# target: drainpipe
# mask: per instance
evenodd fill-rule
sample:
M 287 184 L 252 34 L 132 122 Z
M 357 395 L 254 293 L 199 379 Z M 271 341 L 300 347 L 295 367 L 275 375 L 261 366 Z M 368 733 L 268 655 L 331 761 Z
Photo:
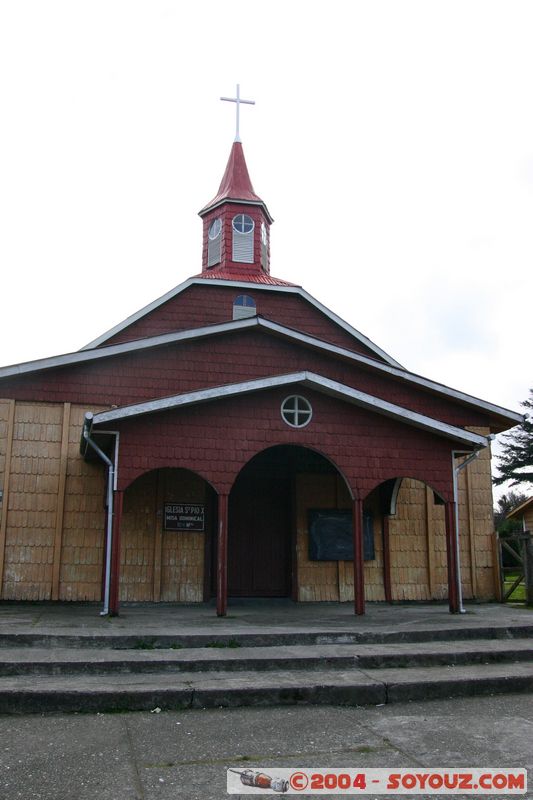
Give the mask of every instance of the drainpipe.
M 111 565 L 112 534 L 113 528 L 113 501 L 114 493 L 115 465 L 94 441 L 91 437 L 91 432 L 93 417 L 92 412 L 86 412 L 83 427 L 83 438 L 87 444 L 94 450 L 107 467 L 107 503 L 106 548 L 105 578 L 104 593 L 104 605 L 100 615 L 106 617 L 109 613 Z M 116 459 L 116 447 L 115 449 L 115 461 Z
M 466 613 L 463 602 L 460 555 L 459 526 L 458 487 L 458 478 L 459 474 L 466 466 L 477 458 L 484 446 L 481 446 L 460 464 L 455 465 L 455 458 L 465 454 L 464 451 L 452 451 L 454 512 L 455 518 L 455 550 L 457 569 L 457 588 L 459 607 L 459 613 L 463 614 Z M 495 436 L 491 434 L 488 438 L 487 447 Z

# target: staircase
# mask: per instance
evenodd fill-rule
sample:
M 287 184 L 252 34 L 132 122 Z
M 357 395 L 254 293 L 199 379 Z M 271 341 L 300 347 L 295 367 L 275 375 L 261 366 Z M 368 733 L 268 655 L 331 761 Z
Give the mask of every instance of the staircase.
M 317 704 L 367 705 L 458 696 L 533 691 L 533 623 L 520 625 L 469 626 L 464 623 L 460 628 L 368 631 L 338 630 L 270 630 L 265 633 L 235 631 L 230 633 L 137 634 L 6 632 L 0 635 L 0 713 L 65 712 L 246 706 L 250 705 Z

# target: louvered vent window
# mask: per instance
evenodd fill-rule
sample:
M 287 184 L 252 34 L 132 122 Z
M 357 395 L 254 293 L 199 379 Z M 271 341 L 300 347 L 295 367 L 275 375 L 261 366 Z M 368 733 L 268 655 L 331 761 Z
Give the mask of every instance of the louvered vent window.
M 264 221 L 261 224 L 261 265 L 265 272 L 268 272 L 268 236 L 266 227 Z
M 243 214 L 239 214 L 234 217 L 232 222 L 233 234 L 232 260 L 237 262 L 248 263 L 253 263 L 254 258 L 253 245 L 254 222 L 250 216 Z
M 252 297 L 245 295 L 240 295 L 235 298 L 233 306 L 233 319 L 236 320 L 254 316 L 256 315 L 256 304 Z
M 222 226 L 220 218 L 216 218 L 211 224 L 208 231 L 208 257 L 207 264 L 209 268 L 221 261 L 221 242 L 222 238 L 221 233 Z

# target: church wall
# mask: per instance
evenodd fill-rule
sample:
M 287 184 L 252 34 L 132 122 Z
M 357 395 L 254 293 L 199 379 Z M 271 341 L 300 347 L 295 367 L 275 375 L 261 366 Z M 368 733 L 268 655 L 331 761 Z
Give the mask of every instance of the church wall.
M 351 484 L 364 497 L 380 482 L 401 473 L 426 478 L 445 497 L 451 493 L 450 444 L 442 438 L 307 389 L 303 392 L 313 404 L 314 413 L 312 425 L 298 430 L 292 429 L 283 422 L 280 412 L 281 401 L 294 390 L 287 388 L 260 392 L 159 414 L 155 418 L 147 417 L 120 421 L 116 427 L 122 431 L 119 485 L 123 489 L 140 474 L 151 468 L 167 466 L 187 467 L 206 478 L 219 492 L 229 492 L 237 474 L 253 455 L 274 444 L 299 444 L 324 453 L 336 464 Z
M 68 404 L 31 403 L 0 400 L 0 459 L 0 486 L 4 495 L 0 508 L 1 599 L 47 600 L 54 599 L 95 600 L 101 597 L 103 531 L 105 516 L 103 508 L 104 476 L 102 469 L 84 462 L 79 453 L 81 426 L 85 409 L 72 407 Z
M 71 406 L 68 436 L 68 459 L 65 480 L 64 506 L 62 524 L 60 573 L 58 597 L 62 600 L 100 600 L 101 596 L 104 555 L 104 536 L 106 521 L 104 502 L 106 487 L 106 473 L 101 463 L 88 463 L 83 460 L 79 452 L 81 433 L 86 407 Z
M 233 301 L 237 295 L 245 293 L 255 300 L 258 315 L 329 342 L 375 358 L 376 354 L 302 297 L 288 292 L 256 289 L 252 281 L 245 287 L 235 287 L 204 285 L 193 285 L 109 339 L 104 344 L 109 345 L 181 330 L 187 330 L 233 320 Z
M 205 541 L 210 534 L 210 513 L 208 487 L 199 477 L 185 470 L 170 469 L 148 472 L 136 480 L 125 493 L 121 530 L 121 565 L 120 600 L 129 601 L 199 602 L 203 600 L 204 587 Z M 205 503 L 207 510 L 206 532 L 163 531 L 163 507 L 165 502 Z
M 52 576 L 58 492 L 62 421 L 62 407 L 17 403 L 15 409 L 11 457 L 3 578 L 3 597 L 7 599 L 22 599 L 42 600 L 49 598 Z
M 309 509 L 351 509 L 352 502 L 344 480 L 338 475 L 309 475 L 303 474 L 297 476 L 296 487 L 296 544 L 298 599 L 302 601 L 353 601 L 354 595 L 353 565 L 351 561 L 311 561 L 308 556 L 309 546 L 308 513 Z M 375 560 L 366 561 L 364 566 L 365 596 L 367 600 L 384 600 L 383 569 L 383 551 L 379 516 L 371 504 L 364 507 L 374 511 L 374 532 Z
M 402 406 L 458 426 L 486 424 L 486 418 L 478 412 L 391 378 L 282 340 L 259 331 L 246 331 L 160 348 L 142 353 L 133 353 L 95 362 L 4 381 L 3 391 L 20 399 L 120 406 L 168 395 L 287 372 L 310 370 Z
M 392 599 L 396 601 L 442 599 L 447 596 L 447 579 L 444 519 L 444 507 L 434 505 L 432 492 L 427 490 L 424 483 L 408 478 L 404 478 L 398 495 L 396 514 L 390 517 L 389 531 Z
M 390 517 L 390 538 L 392 595 L 394 600 L 446 599 L 448 591 L 444 507 L 434 502 L 433 491 L 423 483 L 408 478 L 403 480 L 398 497 L 397 513 Z M 458 477 L 458 500 L 460 543 L 460 558 L 463 599 L 489 600 L 495 598 L 499 581 L 492 509 L 492 489 L 489 448 L 486 448 Z M 474 432 L 488 436 L 488 429 L 478 428 Z
M 78 451 L 85 406 L 0 400 L 0 532 L 1 598 L 6 599 L 101 600 L 105 521 L 105 471 L 100 463 L 85 463 Z M 214 420 L 207 405 L 174 415 L 124 425 L 121 446 L 121 476 L 128 484 L 139 468 L 143 473 L 155 466 L 181 465 L 211 478 L 223 490 L 229 491 L 234 476 L 252 455 L 272 444 L 299 444 L 323 451 L 349 476 L 364 476 L 369 490 L 372 482 L 410 472 L 409 465 L 424 463 L 425 477 L 433 486 L 445 488 L 449 461 L 448 445 L 430 436 L 306 391 L 314 407 L 314 420 L 322 422 L 328 432 L 317 440 L 316 427 L 293 432 L 280 422 L 279 405 L 286 392 L 275 393 L 218 404 Z M 181 473 L 180 484 L 155 485 L 151 476 L 143 476 L 145 488 L 125 497 L 122 546 L 122 599 L 194 602 L 203 598 L 205 538 L 200 534 L 163 534 L 157 514 L 164 500 L 193 500 L 205 496 L 206 484 L 189 473 Z M 392 588 L 394 599 L 444 599 L 448 591 L 443 508 L 433 502 L 433 492 L 420 482 L 410 478 L 403 483 L 396 516 L 390 518 Z M 495 568 L 489 453 L 485 451 L 461 474 L 459 487 L 462 573 L 464 598 L 494 598 Z M 343 479 L 327 476 L 332 484 L 312 484 L 320 476 L 308 476 L 299 496 L 297 518 L 298 580 L 301 599 L 351 599 L 353 595 L 352 563 L 310 563 L 307 558 L 306 508 L 323 502 L 328 507 L 349 507 L 350 501 Z M 370 600 L 384 600 L 381 518 L 374 508 L 375 561 L 365 563 L 366 597 Z M 364 507 L 372 506 L 375 493 L 368 496 Z
M 470 557 L 472 590 L 475 597 L 481 600 L 493 598 L 499 589 L 499 574 L 497 550 L 498 546 L 493 524 L 493 502 L 490 455 L 490 448 L 486 448 L 466 469 L 461 476 L 460 484 L 465 486 L 466 503 L 463 505 L 465 521 L 463 529 L 471 532 L 469 552 Z M 482 428 L 474 428 L 473 431 L 488 436 L 489 430 Z

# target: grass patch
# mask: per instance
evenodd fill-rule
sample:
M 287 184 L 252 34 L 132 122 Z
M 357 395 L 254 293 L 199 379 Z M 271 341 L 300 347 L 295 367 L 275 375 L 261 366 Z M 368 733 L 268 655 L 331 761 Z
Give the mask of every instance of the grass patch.
M 139 640 L 134 644 L 133 649 L 140 650 L 151 650 L 155 649 L 154 642 L 149 640 Z
M 525 602 L 526 598 L 525 584 L 519 584 L 513 592 L 507 599 L 506 602 Z M 506 580 L 504 583 L 504 593 L 510 589 L 512 585 L 513 581 Z
M 516 587 L 512 594 L 508 597 L 506 602 L 525 602 L 526 598 L 526 589 L 524 581 Z M 504 593 L 509 590 L 517 578 L 519 573 L 510 573 L 506 572 L 503 585 Z

